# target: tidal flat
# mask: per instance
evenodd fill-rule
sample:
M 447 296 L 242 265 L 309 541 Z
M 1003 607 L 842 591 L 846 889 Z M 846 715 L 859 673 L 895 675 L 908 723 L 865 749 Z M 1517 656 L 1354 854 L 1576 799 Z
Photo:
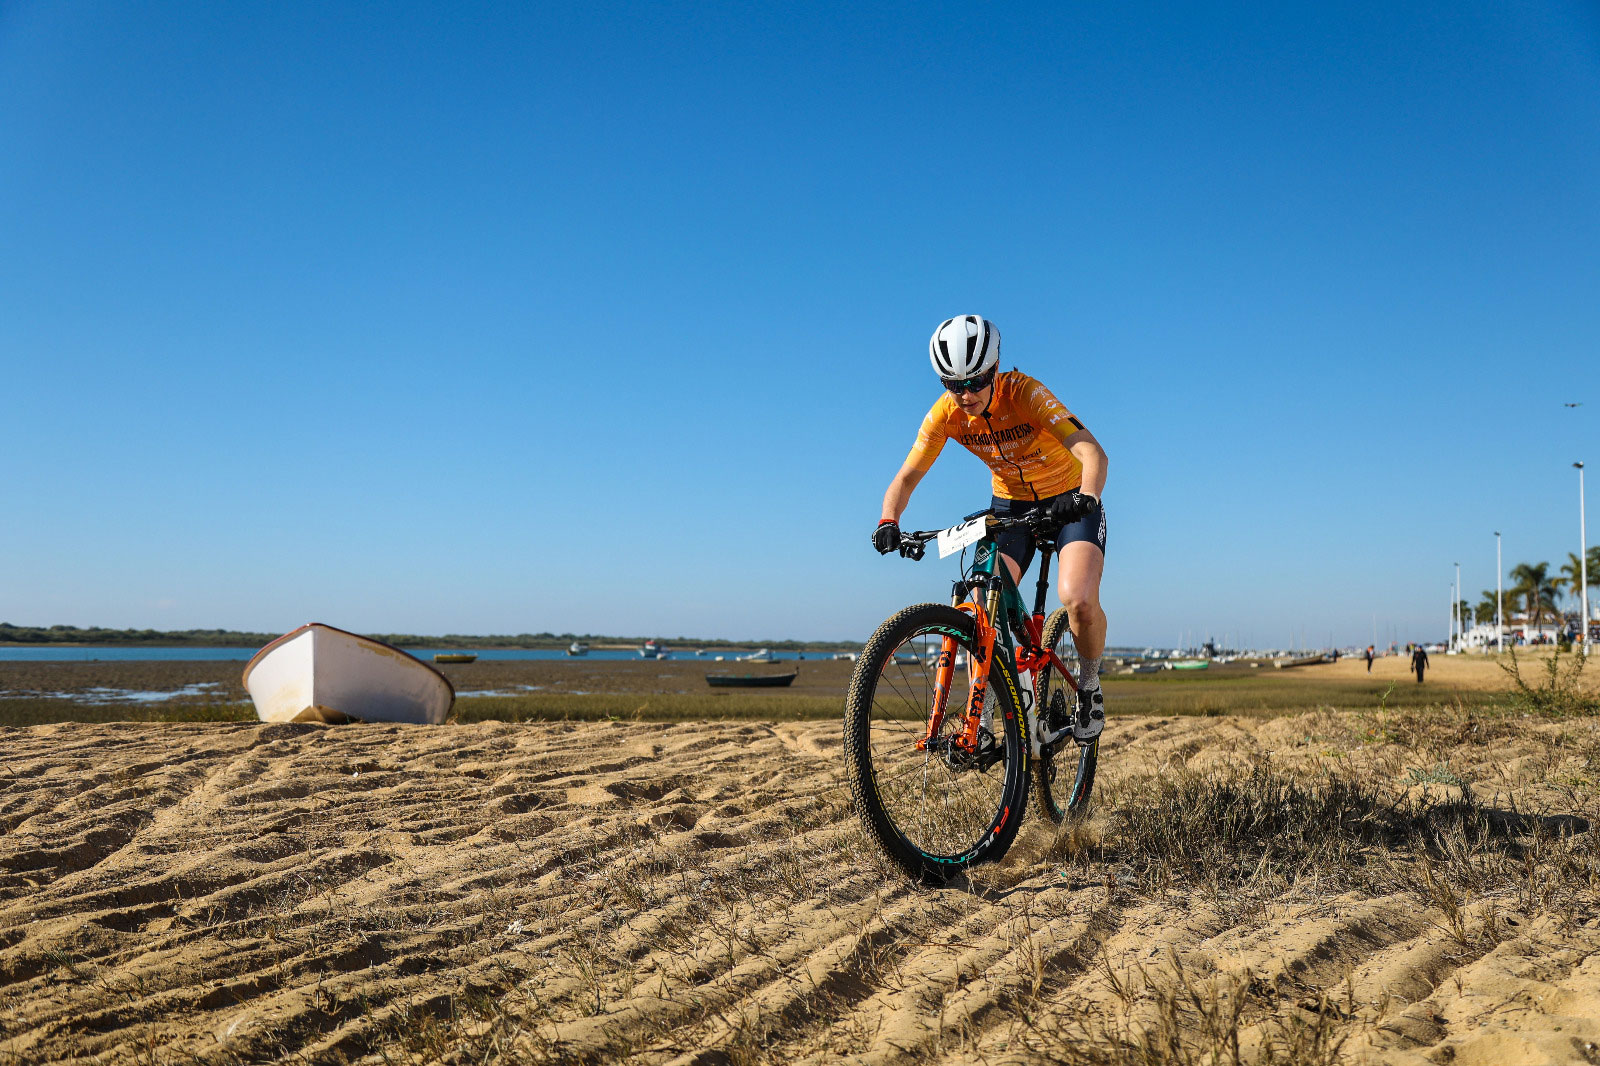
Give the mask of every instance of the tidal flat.
M 763 664 L 683 658 L 665 662 L 598 660 L 491 660 L 438 666 L 458 692 L 455 720 L 641 720 L 668 721 L 767 718 L 786 720 L 839 718 L 854 663 L 825 659 Z M 1285 670 L 1242 663 L 1215 665 L 1207 670 L 1120 675 L 1108 670 L 1102 677 L 1111 716 L 1239 714 L 1268 717 L 1326 708 L 1359 711 L 1451 705 L 1482 709 L 1507 703 L 1510 679 L 1491 658 L 1439 656 L 1422 684 L 1417 684 L 1400 657 L 1380 658 L 1369 675 L 1360 659 Z M 238 661 L 130 661 L 0 662 L 0 727 L 63 721 L 254 721 Z M 799 669 L 795 684 L 783 689 L 712 690 L 705 681 L 709 673 L 783 673 Z M 1538 670 L 1539 657 L 1527 657 L 1523 666 Z

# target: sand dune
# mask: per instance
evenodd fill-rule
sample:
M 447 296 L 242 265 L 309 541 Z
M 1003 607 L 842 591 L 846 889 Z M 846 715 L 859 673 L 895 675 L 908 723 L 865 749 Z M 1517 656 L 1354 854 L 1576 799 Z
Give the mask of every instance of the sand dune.
M 437 728 L 147 724 L 43 726 L 0 733 L 0 1062 L 480 1061 L 825 1062 L 1195 1061 L 1208 1047 L 1244 1061 L 1524 1063 L 1600 1061 L 1600 939 L 1592 834 L 1600 729 L 1594 721 L 1392 719 L 1326 714 L 1267 720 L 1222 717 L 1122 719 L 1107 731 L 1098 813 L 1059 835 L 1034 819 L 1006 861 L 945 890 L 918 889 L 883 867 L 856 829 L 841 776 L 838 724 L 478 724 Z M 1311 779 L 1332 772 L 1407 796 L 1474 797 L 1507 828 L 1460 858 L 1390 856 L 1393 873 L 1352 878 L 1310 862 L 1263 899 L 1260 878 L 1230 888 L 1160 881 L 1133 857 L 1132 818 L 1155 781 L 1245 766 Z

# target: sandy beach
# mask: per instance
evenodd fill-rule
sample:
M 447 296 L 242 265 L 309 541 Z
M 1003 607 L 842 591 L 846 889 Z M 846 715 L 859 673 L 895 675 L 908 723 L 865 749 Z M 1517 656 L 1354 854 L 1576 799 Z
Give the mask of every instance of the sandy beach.
M 0 1062 L 320 1062 L 1198 1062 L 1200 1053 L 1239 1046 L 1245 1062 L 1526 1063 L 1595 1061 L 1600 1041 L 1600 926 L 1594 836 L 1600 722 L 1424 712 L 1124 718 L 1107 730 L 1095 813 L 1060 833 L 1033 816 L 1006 861 L 942 891 L 916 888 L 882 865 L 857 828 L 841 773 L 838 723 L 469 723 L 438 728 L 232 724 L 55 724 L 0 732 Z M 1286 781 L 1317 791 L 1335 826 L 1314 844 L 1285 846 L 1286 834 L 1190 826 L 1175 850 L 1151 834 L 1162 813 L 1217 802 L 1229 788 L 1278 793 Z M 1167 1042 L 1167 1058 L 1136 1056 Z

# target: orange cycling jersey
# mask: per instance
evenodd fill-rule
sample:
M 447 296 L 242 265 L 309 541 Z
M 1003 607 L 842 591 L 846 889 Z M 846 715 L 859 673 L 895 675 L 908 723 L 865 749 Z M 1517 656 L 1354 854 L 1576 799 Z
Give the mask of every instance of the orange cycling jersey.
M 947 391 L 936 401 L 924 420 L 906 462 L 924 474 L 932 466 L 948 439 L 954 439 L 985 462 L 992 469 L 993 494 L 1004 499 L 1033 500 L 1055 496 L 1080 487 L 1083 468 L 1064 443 L 1068 436 L 1083 430 L 1082 424 L 1043 384 L 1015 370 L 997 375 L 988 409 L 977 417 L 967 417 Z

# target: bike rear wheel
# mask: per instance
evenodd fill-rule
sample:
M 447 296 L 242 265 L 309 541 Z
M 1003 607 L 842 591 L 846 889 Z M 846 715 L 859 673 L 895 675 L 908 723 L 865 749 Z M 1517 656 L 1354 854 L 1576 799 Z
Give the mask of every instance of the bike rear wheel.
M 1043 745 L 1033 765 L 1034 792 L 1042 814 L 1052 822 L 1061 823 L 1069 816 L 1080 816 L 1087 811 L 1096 770 L 1099 738 L 1081 746 L 1068 735 L 1050 745 Z M 1053 664 L 1048 663 L 1035 674 L 1035 713 L 1048 730 L 1059 729 L 1070 721 L 1075 693 Z M 1065 662 L 1075 656 L 1066 608 L 1059 608 L 1048 618 L 1043 633 L 1043 644 Z
M 883 623 L 867 643 L 856 664 L 845 706 L 845 745 L 847 769 L 856 809 L 869 836 L 911 877 L 939 885 L 970 865 L 1001 858 L 1014 839 L 1026 811 L 1029 753 L 1021 728 L 1013 674 L 998 662 L 988 663 L 986 704 L 993 742 L 973 756 L 949 744 L 965 727 L 964 713 L 975 663 L 976 632 L 973 617 L 950 606 L 929 603 L 906 608 Z M 936 695 L 936 667 L 944 637 L 967 654 L 966 667 L 954 671 L 942 724 L 928 751 L 916 748 L 925 735 Z M 931 646 L 934 663 L 918 652 Z

